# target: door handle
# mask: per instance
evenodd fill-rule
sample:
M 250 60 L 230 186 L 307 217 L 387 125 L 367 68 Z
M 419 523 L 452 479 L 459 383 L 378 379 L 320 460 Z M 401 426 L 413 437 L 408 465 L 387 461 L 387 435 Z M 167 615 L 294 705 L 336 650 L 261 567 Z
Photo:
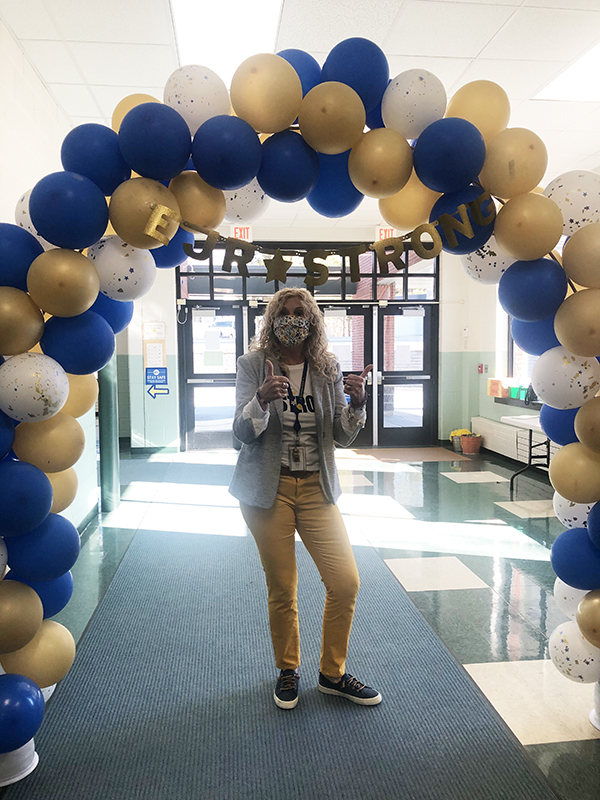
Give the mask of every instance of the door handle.
M 383 381 L 382 373 L 383 372 L 379 371 L 377 373 L 377 384 L 380 385 L 381 385 Z

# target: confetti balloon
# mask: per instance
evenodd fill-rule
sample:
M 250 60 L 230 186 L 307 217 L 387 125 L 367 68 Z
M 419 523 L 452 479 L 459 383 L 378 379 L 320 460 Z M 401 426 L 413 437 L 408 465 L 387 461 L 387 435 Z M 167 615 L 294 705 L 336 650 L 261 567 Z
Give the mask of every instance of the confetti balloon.
M 12 419 L 29 422 L 48 418 L 58 413 L 66 402 L 69 392 L 69 382 L 65 370 L 52 358 L 44 354 L 24 353 L 12 357 L 0 366 L 0 409 Z
M 199 127 L 206 121 L 215 116 L 229 114 L 230 106 L 228 90 L 221 78 L 211 70 L 206 67 L 198 65 L 188 65 L 181 67 L 173 72 L 167 81 L 164 91 L 164 103 L 179 113 L 187 123 L 191 134 L 194 135 Z
M 557 577 L 554 584 L 553 594 L 558 607 L 564 614 L 572 619 L 575 619 L 578 605 L 587 593 L 587 590 L 576 589 L 570 586 Z
M 568 528 L 587 527 L 587 518 L 594 504 L 592 503 L 576 503 L 562 496 L 556 491 L 553 497 L 553 505 L 556 516 L 563 525 Z
M 489 240 L 478 249 L 461 257 L 461 262 L 468 276 L 483 284 L 498 284 L 504 272 L 514 262 L 514 258 L 505 253 L 499 246 L 493 234 Z
M 591 223 L 600 221 L 600 176 L 597 172 L 582 170 L 576 170 L 564 173 L 550 182 L 543 192 L 545 196 L 554 201 L 561 211 L 563 220 L 563 233 L 568 236 L 583 228 Z
M 444 116 L 447 99 L 445 88 L 439 78 L 426 70 L 412 69 L 401 73 L 391 80 L 384 93 L 381 105 L 381 114 L 385 126 L 401 133 L 405 139 L 416 139 L 428 125 Z
M 140 298 L 150 290 L 156 278 L 156 265 L 150 250 L 134 248 L 116 236 L 108 236 L 101 239 L 88 250 L 88 257 L 97 271 L 100 281 L 100 291 L 112 300 L 130 301 Z
M 574 682 L 581 683 L 594 683 L 600 680 L 600 651 L 584 638 L 575 620 L 563 623 L 556 628 L 551 635 L 548 643 L 550 656 L 553 663 L 562 675 Z
M 262 216 L 268 208 L 270 203 L 270 198 L 261 187 L 256 178 L 247 185 L 239 189 L 227 192 L 224 192 L 226 209 L 225 212 L 225 221 L 232 223 L 250 223 Z
M 585 402 L 595 396 L 600 388 L 600 365 L 596 359 L 576 356 L 561 346 L 549 349 L 538 358 L 533 367 L 531 379 L 534 390 L 542 402 L 559 409 L 578 408 Z
M 29 201 L 32 189 L 30 189 L 22 195 L 17 203 L 15 210 L 15 221 L 18 226 L 28 232 L 35 237 L 44 250 L 49 250 L 55 246 L 43 238 L 37 231 L 31 221 L 31 217 L 29 211 Z

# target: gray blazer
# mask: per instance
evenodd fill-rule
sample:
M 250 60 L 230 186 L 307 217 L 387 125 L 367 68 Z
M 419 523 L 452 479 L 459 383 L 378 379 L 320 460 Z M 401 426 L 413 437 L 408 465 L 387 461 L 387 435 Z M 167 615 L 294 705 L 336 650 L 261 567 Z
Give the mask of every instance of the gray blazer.
M 266 355 L 264 351 L 252 351 L 240 357 L 237 362 L 236 405 L 233 427 L 234 435 L 243 443 L 229 489 L 230 493 L 244 504 L 270 509 L 275 500 L 279 482 L 282 456 L 282 426 L 283 400 L 271 402 L 269 422 L 266 429 L 257 437 L 250 419 L 242 419 L 242 412 L 247 403 L 251 401 L 264 379 Z M 314 400 L 320 468 L 320 481 L 326 499 L 331 503 L 335 503 L 341 493 L 334 457 L 334 442 L 346 447 L 356 438 L 360 427 L 350 436 L 343 431 L 340 418 L 342 410 L 347 404 L 343 388 L 342 372 L 338 363 L 338 373 L 334 383 L 315 370 L 311 371 L 312 392 Z M 278 364 L 273 360 L 275 374 L 282 374 Z

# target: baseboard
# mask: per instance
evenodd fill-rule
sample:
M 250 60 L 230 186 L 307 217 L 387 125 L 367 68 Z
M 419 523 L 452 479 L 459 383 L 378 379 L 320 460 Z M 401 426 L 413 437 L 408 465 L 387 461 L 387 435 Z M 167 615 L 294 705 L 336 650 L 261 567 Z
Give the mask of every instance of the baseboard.
M 91 509 L 82 521 L 76 526 L 79 534 L 81 536 L 83 532 L 87 527 L 93 519 L 97 518 L 99 511 L 99 505 L 100 504 L 96 503 L 95 507 Z

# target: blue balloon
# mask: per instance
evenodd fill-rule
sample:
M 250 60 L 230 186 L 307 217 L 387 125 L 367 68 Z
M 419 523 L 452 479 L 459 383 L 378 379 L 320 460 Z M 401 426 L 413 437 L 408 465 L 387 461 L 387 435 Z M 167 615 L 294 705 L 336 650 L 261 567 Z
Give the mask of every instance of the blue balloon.
M 106 365 L 112 356 L 115 345 L 114 333 L 106 319 L 95 312 L 89 310 L 81 314 L 70 318 L 52 317 L 47 321 L 40 343 L 43 353 L 56 360 L 68 374 L 89 374 L 97 371 Z
M 456 192 L 467 187 L 477 178 L 485 160 L 485 145 L 482 135 L 472 123 L 460 118 L 443 118 L 432 123 L 423 130 L 416 143 L 413 156 L 415 172 L 423 184 L 435 191 L 445 193 Z
M 554 329 L 554 323 L 555 315 L 535 322 L 527 322 L 515 319 L 511 319 L 511 333 L 514 340 L 519 347 L 528 354 L 540 356 L 549 349 L 560 346 L 560 343 L 556 336 Z
M 478 225 L 468 204 L 480 197 L 484 192 L 481 187 L 473 185 L 459 191 L 442 195 L 435 203 L 430 213 L 429 221 L 437 220 L 442 214 L 448 214 L 460 222 L 461 218 L 458 212 L 458 206 L 463 204 L 467 205 L 467 215 L 474 234 L 471 238 L 453 228 L 456 239 L 456 246 L 452 247 L 442 225 L 438 225 L 437 230 L 441 238 L 443 249 L 448 252 L 458 254 L 464 254 L 473 252 L 483 246 L 489 239 L 493 232 L 495 216 L 485 225 Z M 491 197 L 481 203 L 481 211 L 484 217 L 488 216 L 490 205 L 493 209 L 494 202 Z
M 318 154 L 319 162 L 319 177 L 315 188 L 307 197 L 309 205 L 322 216 L 333 218 L 341 217 L 351 213 L 359 206 L 365 196 L 357 190 L 350 178 L 348 171 L 348 162 L 350 151 L 346 152 L 338 155 L 330 155 Z
M 302 50 L 290 48 L 285 50 L 280 51 L 276 54 L 281 57 L 289 63 L 295 70 L 301 82 L 303 97 L 321 81 L 321 68 L 316 59 L 308 53 Z
M 130 110 L 123 119 L 118 133 L 120 150 L 125 161 L 139 175 L 159 181 L 172 179 L 185 169 L 191 150 L 191 138 L 188 126 L 182 117 L 171 107 L 160 103 L 143 103 Z
M 600 588 L 600 550 L 592 544 L 586 528 L 572 528 L 561 533 L 552 545 L 551 558 L 552 567 L 559 578 L 570 586 L 578 589 L 590 591 Z
M 354 37 L 345 40 L 333 47 L 326 59 L 321 72 L 321 82 L 336 81 L 346 84 L 355 90 L 363 102 L 367 113 L 373 109 L 379 103 L 388 84 L 389 76 L 389 68 L 386 56 L 379 46 L 370 40 L 360 37 Z
M 180 226 L 168 245 L 155 248 L 150 251 L 155 261 L 157 268 L 173 268 L 185 262 L 188 257 L 183 248 L 183 244 L 187 242 L 191 244 L 194 242 L 194 235 L 184 229 Z
M 0 286 L 11 286 L 27 293 L 27 273 L 34 259 L 44 252 L 42 245 L 33 235 L 23 228 L 7 223 L 0 223 Z
M 69 571 L 55 579 L 47 581 L 31 581 L 20 576 L 11 570 L 6 576 L 4 580 L 15 580 L 26 584 L 36 591 L 42 603 L 44 619 L 52 617 L 59 613 L 68 603 L 72 596 L 74 587 L 72 573 Z
M 262 163 L 257 177 L 260 185 L 267 195 L 282 202 L 296 202 L 306 197 L 316 186 L 319 175 L 319 156 L 306 142 L 300 134 L 287 130 L 272 135 L 262 145 Z
M 96 300 L 89 310 L 98 314 L 106 320 L 115 334 L 119 333 L 125 329 L 129 324 L 133 315 L 134 307 L 133 301 L 118 301 L 108 297 L 100 292 Z
M 0 536 L 9 537 L 25 534 L 39 526 L 48 515 L 52 505 L 53 493 L 51 484 L 47 476 L 38 468 L 28 463 L 6 459 L 0 462 Z
M 382 117 L 382 103 L 383 95 L 382 97 L 376 106 L 366 114 L 366 124 L 371 130 L 385 127 Z M 392 82 L 389 79 L 387 86 Z M 409 142 L 411 147 L 414 145 Z
M 40 689 L 34 682 L 25 676 L 13 673 L 0 675 L 0 753 L 9 753 L 25 745 L 38 731 L 43 719 L 45 707 L 44 698 Z
M 192 159 L 198 173 L 209 185 L 222 190 L 232 190 L 245 186 L 256 177 L 261 165 L 262 149 L 258 136 L 252 127 L 242 118 L 224 115 L 219 115 L 209 119 L 198 128 L 192 143 Z
M 567 290 L 567 277 L 561 266 L 555 260 L 542 258 L 530 261 L 517 261 L 510 265 L 500 279 L 498 291 L 499 302 L 508 315 L 524 322 L 538 322 L 554 315 L 564 300 Z
M 30 195 L 29 208 L 32 224 L 40 235 L 49 242 L 61 248 L 78 250 L 90 246 L 99 240 L 105 232 L 108 222 L 108 208 L 103 192 L 88 178 L 73 172 L 57 172 L 45 176 L 34 187 Z
M 587 531 L 591 542 L 594 547 L 600 549 L 600 503 L 595 503 L 592 507 L 588 515 L 587 524 Z
M 13 420 L 0 410 L 0 460 L 4 458 L 11 450 L 15 436 L 15 425 Z
M 84 175 L 97 185 L 105 196 L 110 196 L 121 183 L 131 177 L 131 170 L 123 158 L 119 145 L 119 138 L 117 133 L 106 126 L 94 123 L 86 123 L 76 127 L 65 137 L 61 149 L 61 160 L 65 170 Z
M 540 415 L 540 424 L 547 437 L 552 441 L 562 446 L 578 441 L 574 428 L 574 420 L 579 408 L 562 410 L 563 409 L 556 409 L 546 404 L 541 406 Z
M 70 521 L 58 514 L 50 513 L 38 527 L 26 534 L 6 541 L 8 556 L 8 566 L 17 574 L 29 580 L 38 581 L 46 581 L 55 579 L 71 569 L 79 554 L 80 542 L 78 531 Z

